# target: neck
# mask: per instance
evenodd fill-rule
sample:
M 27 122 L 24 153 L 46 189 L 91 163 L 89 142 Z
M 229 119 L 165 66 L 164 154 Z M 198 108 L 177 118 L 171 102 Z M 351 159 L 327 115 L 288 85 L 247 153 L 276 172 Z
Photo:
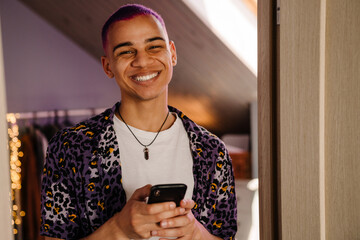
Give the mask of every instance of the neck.
M 133 127 L 146 131 L 157 132 L 164 121 L 168 113 L 167 101 L 161 101 L 153 100 L 137 102 L 123 100 L 118 111 L 120 112 L 123 118 L 127 124 Z M 172 125 L 176 118 L 170 114 L 164 125 L 162 130 L 168 129 Z M 116 114 L 119 118 L 118 112 Z

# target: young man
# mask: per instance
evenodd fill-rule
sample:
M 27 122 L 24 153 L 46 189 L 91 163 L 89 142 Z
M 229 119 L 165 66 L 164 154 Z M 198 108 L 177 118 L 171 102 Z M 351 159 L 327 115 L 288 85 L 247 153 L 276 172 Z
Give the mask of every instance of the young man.
M 233 239 L 236 232 L 236 201 L 231 161 L 223 143 L 215 136 L 193 122 L 178 110 L 167 105 L 168 87 L 177 59 L 175 45 L 169 40 L 163 20 L 156 12 L 143 6 L 131 4 L 123 6 L 108 19 L 103 28 L 102 36 L 105 56 L 101 58 L 103 68 L 108 78 L 114 78 L 120 87 L 121 101 L 103 113 L 79 124 L 72 128 L 61 130 L 50 142 L 44 169 L 42 187 L 42 235 L 57 239 L 156 239 L 160 237 L 166 239 Z M 185 198 L 177 208 L 174 202 L 146 204 L 145 199 L 149 196 L 151 184 L 184 183 L 189 187 Z

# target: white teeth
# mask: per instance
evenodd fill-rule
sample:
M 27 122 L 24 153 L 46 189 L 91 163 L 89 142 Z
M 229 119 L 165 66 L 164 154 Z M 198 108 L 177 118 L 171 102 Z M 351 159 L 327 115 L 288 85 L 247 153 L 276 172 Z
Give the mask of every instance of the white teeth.
M 151 79 L 157 76 L 158 74 L 158 72 L 154 73 L 149 75 L 141 76 L 134 77 L 135 80 L 138 81 L 146 81 Z

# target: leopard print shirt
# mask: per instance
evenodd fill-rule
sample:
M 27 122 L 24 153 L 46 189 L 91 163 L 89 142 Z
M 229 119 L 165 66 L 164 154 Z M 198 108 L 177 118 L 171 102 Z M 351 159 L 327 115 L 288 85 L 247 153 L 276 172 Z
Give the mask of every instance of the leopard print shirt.
M 71 128 L 66 128 L 58 132 L 50 141 L 42 176 L 41 209 L 41 235 L 63 239 L 77 239 L 85 237 L 93 232 L 124 207 L 126 200 L 125 192 L 121 184 L 122 180 L 120 154 L 115 132 L 113 128 L 113 121 L 114 113 L 121 103 L 116 103 L 114 107 Z M 194 187 L 192 199 L 197 203 L 192 211 L 197 220 L 211 233 L 224 239 L 234 239 L 237 229 L 237 213 L 236 198 L 231 160 L 222 141 L 202 127 L 197 125 L 177 109 L 169 106 L 169 110 L 176 113 L 181 118 L 189 137 L 193 160 Z

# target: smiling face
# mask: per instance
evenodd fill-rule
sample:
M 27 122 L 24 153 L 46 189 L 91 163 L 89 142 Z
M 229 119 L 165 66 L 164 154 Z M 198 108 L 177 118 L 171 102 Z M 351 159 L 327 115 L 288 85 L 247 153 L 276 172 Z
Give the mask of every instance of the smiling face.
M 155 99 L 167 100 L 167 93 L 168 85 L 172 78 L 173 68 L 176 64 L 176 52 L 174 43 L 169 40 L 166 32 L 156 18 L 150 15 L 141 15 L 130 19 L 116 22 L 110 26 L 107 37 L 107 44 L 105 49 L 106 55 L 101 59 L 104 71 L 109 78 L 115 77 L 116 81 L 120 87 L 122 97 L 122 101 L 143 101 Z

